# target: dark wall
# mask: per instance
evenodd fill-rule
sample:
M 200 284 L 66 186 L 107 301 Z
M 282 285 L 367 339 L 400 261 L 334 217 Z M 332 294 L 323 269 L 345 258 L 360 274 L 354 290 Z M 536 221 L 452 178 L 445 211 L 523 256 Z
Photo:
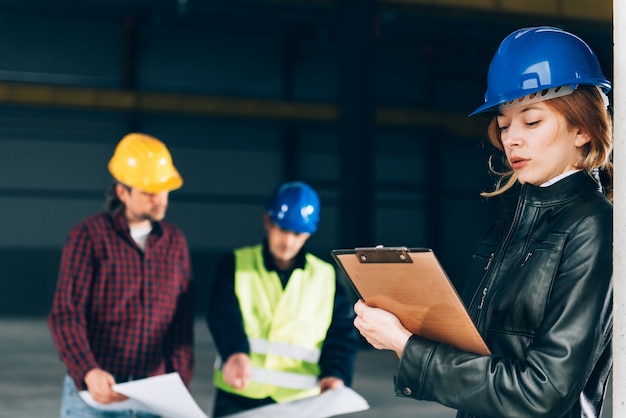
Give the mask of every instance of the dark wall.
M 110 179 L 105 167 L 118 140 L 129 131 L 143 131 L 165 140 L 186 183 L 171 195 L 167 219 L 181 228 L 188 238 L 197 282 L 197 312 L 202 315 L 216 257 L 234 247 L 256 243 L 262 238 L 261 217 L 265 198 L 279 182 L 301 178 L 316 187 L 322 199 L 322 224 L 308 244 L 311 250 L 327 260 L 333 248 L 376 245 L 433 247 L 455 283 L 461 282 L 475 239 L 494 217 L 494 208 L 478 195 L 492 186 L 486 163 L 493 150 L 483 142 L 487 119 L 466 117 L 482 101 L 489 61 L 503 36 L 520 27 L 542 24 L 561 26 L 582 36 L 596 50 L 608 78 L 612 75 L 612 30 L 611 21 L 572 19 L 551 15 L 476 12 L 472 10 L 371 1 L 251 1 L 239 0 L 200 2 L 144 1 L 0 0 L 0 173 L 0 267 L 0 316 L 44 315 L 50 306 L 62 244 L 70 228 L 83 218 L 102 208 L 103 192 Z

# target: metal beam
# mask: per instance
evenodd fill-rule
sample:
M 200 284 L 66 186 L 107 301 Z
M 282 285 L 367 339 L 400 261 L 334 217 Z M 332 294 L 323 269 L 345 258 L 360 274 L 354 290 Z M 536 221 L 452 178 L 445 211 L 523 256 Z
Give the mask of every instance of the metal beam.
M 6 104 L 59 107 L 130 112 L 149 112 L 215 116 L 309 121 L 327 123 L 336 123 L 339 119 L 339 111 L 337 105 L 333 103 L 298 102 L 247 98 L 237 98 L 169 93 L 144 92 L 31 84 L 0 83 L 0 104 Z M 376 123 L 396 127 L 409 126 L 440 127 L 460 137 L 471 137 L 482 136 L 486 124 L 480 120 L 469 118 L 464 114 L 436 112 L 405 108 L 378 107 L 376 111 Z
M 540 16 L 550 16 L 554 17 L 604 21 L 612 22 L 613 10 L 613 0 L 527 0 L 523 1 L 517 0 L 380 0 L 381 3 L 445 7 L 470 10 L 503 13 L 515 13 Z

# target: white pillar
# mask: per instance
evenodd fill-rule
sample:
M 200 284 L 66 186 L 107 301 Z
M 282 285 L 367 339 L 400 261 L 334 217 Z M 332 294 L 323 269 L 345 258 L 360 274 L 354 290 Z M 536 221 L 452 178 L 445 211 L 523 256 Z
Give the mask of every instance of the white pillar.
M 614 126 L 614 139 L 615 143 L 614 154 L 615 173 L 614 182 L 614 282 L 613 364 L 613 417 L 626 418 L 626 248 L 626 144 L 626 54 L 622 53 L 622 48 L 626 47 L 626 3 L 622 0 L 613 1 L 614 22 L 614 46 L 613 50 L 614 68 L 613 84 Z

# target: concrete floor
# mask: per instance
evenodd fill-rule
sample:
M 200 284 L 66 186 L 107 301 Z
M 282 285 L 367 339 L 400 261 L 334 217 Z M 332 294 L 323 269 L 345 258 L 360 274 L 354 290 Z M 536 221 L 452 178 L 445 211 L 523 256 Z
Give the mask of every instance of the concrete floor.
M 36 319 L 0 319 L 0 418 L 54 418 L 59 416 L 61 386 L 65 368 L 60 361 L 52 344 L 45 319 Z M 395 397 L 393 393 L 392 378 L 397 362 L 395 355 L 389 352 L 373 350 L 362 350 L 357 357 L 353 389 L 363 396 L 370 405 L 370 410 L 348 415 L 366 418 L 382 417 L 397 418 L 419 417 L 424 418 L 450 418 L 456 416 L 454 411 L 435 403 L 414 401 Z M 211 381 L 211 371 L 215 353 L 211 338 L 203 321 L 197 321 L 196 326 L 196 371 L 192 386 L 192 395 L 202 410 L 210 416 L 212 405 L 213 387 Z M 611 399 L 609 394 L 606 410 L 602 417 L 611 417 Z

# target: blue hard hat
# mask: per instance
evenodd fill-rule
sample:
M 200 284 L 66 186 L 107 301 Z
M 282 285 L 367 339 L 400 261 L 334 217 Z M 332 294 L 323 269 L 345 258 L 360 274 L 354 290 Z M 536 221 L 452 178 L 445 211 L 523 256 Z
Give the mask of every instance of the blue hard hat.
M 611 89 L 611 84 L 603 74 L 596 56 L 590 47 L 580 38 L 559 28 L 546 26 L 518 29 L 503 40 L 491 61 L 488 73 L 488 86 L 484 97 L 485 103 L 472 112 L 470 116 L 483 112 L 496 110 L 500 104 L 537 92 L 564 86 L 570 86 L 572 91 L 582 84 L 598 86 L 606 93 Z
M 317 225 L 319 221 L 320 201 L 316 192 L 307 184 L 303 182 L 296 181 L 281 184 L 273 193 L 266 206 L 266 210 L 271 220 L 281 228 L 298 233 L 308 233 L 313 234 L 317 229 Z

